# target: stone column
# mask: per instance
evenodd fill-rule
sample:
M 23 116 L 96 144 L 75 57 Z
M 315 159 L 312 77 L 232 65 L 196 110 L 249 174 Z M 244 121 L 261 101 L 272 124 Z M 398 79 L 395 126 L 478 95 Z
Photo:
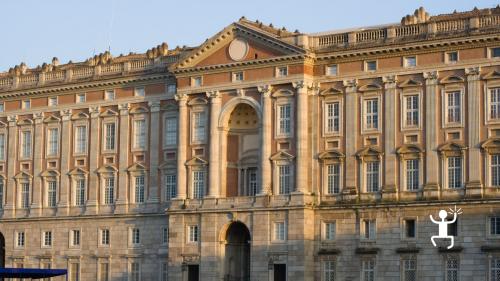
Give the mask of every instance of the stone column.
M 468 130 L 468 148 L 469 146 L 468 154 L 468 168 L 469 174 L 468 173 L 469 182 L 466 184 L 467 196 L 480 196 L 482 184 L 481 181 L 481 165 L 482 167 L 481 158 L 481 147 L 480 130 L 481 124 L 480 113 L 481 103 L 480 99 L 481 95 L 480 80 L 480 68 L 478 67 L 465 69 L 465 72 L 467 76 L 467 90 L 468 94 L 467 96 L 468 122 L 467 126 Z
M 69 211 L 69 205 L 71 193 L 71 189 L 70 180 L 68 175 L 70 168 L 70 156 L 72 143 L 71 136 L 71 110 L 68 109 L 61 112 L 62 120 L 60 145 L 61 151 L 60 150 L 61 164 L 61 172 L 59 189 L 60 199 L 59 199 L 57 212 L 61 215 L 67 215 Z
M 220 169 L 221 169 L 219 161 L 220 153 L 219 135 L 220 133 L 218 126 L 218 118 L 220 114 L 221 108 L 221 94 L 217 91 L 206 92 L 206 96 L 210 99 L 210 129 L 209 138 L 210 142 L 209 157 L 209 185 L 208 196 L 215 198 L 220 197 Z
M 151 132 L 149 137 L 150 141 L 149 154 L 150 152 L 149 175 L 149 191 L 148 204 L 154 205 L 153 208 L 159 203 L 158 185 L 159 181 L 158 178 L 159 156 L 159 152 L 161 149 L 159 145 L 160 133 L 160 102 L 158 101 L 156 102 L 149 102 L 150 110 L 151 114 L 150 115 Z
M 16 195 L 16 182 L 14 178 L 16 173 L 17 145 L 18 134 L 17 125 L 17 116 L 13 115 L 7 117 L 8 123 L 8 144 L 7 157 L 8 165 L 7 167 L 6 202 L 4 210 L 4 218 L 10 218 L 14 217 L 17 196 Z
M 187 178 L 185 162 L 186 163 L 187 142 L 189 126 L 188 121 L 187 102 L 188 98 L 186 94 L 177 93 L 175 96 L 176 101 L 178 101 L 179 108 L 178 137 L 177 165 L 177 190 L 178 188 L 177 197 L 179 199 L 186 199 L 187 191 Z
M 357 164 L 357 155 L 356 157 L 357 150 L 358 132 L 359 134 L 358 121 L 359 116 L 358 109 L 358 101 L 357 80 L 344 80 L 343 84 L 345 88 L 345 124 L 346 128 L 345 133 L 345 150 L 346 154 L 345 161 L 345 186 L 343 192 L 345 195 L 357 193 L 357 173 L 358 169 Z
M 226 181 L 227 161 L 227 142 L 228 128 L 219 128 L 219 142 L 218 146 L 220 147 L 220 160 L 219 167 L 220 165 L 219 178 L 220 188 L 219 192 L 220 196 L 225 196 L 227 193 Z
M 425 133 L 426 140 L 425 155 L 426 159 L 426 163 L 425 167 L 426 171 L 426 175 L 424 189 L 424 197 L 437 197 L 439 185 L 439 172 L 437 166 L 439 163 L 439 159 L 437 149 L 438 145 L 437 134 L 438 123 L 437 108 L 439 92 L 438 89 L 438 73 L 436 72 L 428 72 L 424 73 L 425 83 L 425 100 L 426 122 L 425 126 L 426 134 Z
M 384 143 L 385 157 L 385 170 L 384 168 L 385 182 L 382 191 L 384 199 L 395 199 L 394 197 L 397 190 L 397 159 L 395 143 L 396 141 L 396 122 L 397 118 L 396 111 L 397 96 L 396 85 L 396 76 L 387 76 L 383 78 L 385 92 L 384 95 L 384 103 L 385 107 L 384 111 L 385 121 L 384 119 L 385 127 L 384 131 L 385 139 Z
M 271 157 L 272 124 L 272 105 L 271 96 L 272 88 L 269 84 L 264 86 L 259 86 L 257 90 L 261 93 L 262 117 L 261 124 L 262 122 L 261 133 L 261 153 L 260 157 L 261 165 L 261 169 L 260 174 L 261 186 L 260 195 L 270 195 L 272 192 L 272 177 L 270 157 Z
M 97 172 L 99 156 L 100 154 L 100 119 L 99 121 L 100 108 L 97 106 L 89 108 L 90 116 L 91 114 L 90 125 L 90 133 L 89 156 L 89 169 L 88 192 L 88 198 L 86 206 L 86 214 L 96 214 L 98 210 L 99 181 Z
M 119 214 L 123 214 L 128 212 L 128 200 L 127 196 L 128 182 L 128 166 L 129 138 L 130 131 L 129 126 L 129 109 L 130 107 L 128 103 L 118 105 L 120 115 L 119 120 L 119 148 L 120 146 L 119 154 L 118 191 L 117 196 L 115 213 Z
M 296 90 L 297 99 L 296 113 L 296 120 L 297 124 L 296 129 L 296 164 L 296 180 L 295 184 L 297 193 L 306 193 L 308 190 L 308 168 L 307 170 L 308 162 L 307 156 L 308 140 L 308 87 L 304 81 L 300 81 L 292 84 Z
M 30 216 L 40 216 L 42 211 L 43 203 L 43 192 L 44 188 L 42 179 L 40 175 L 42 171 L 42 162 L 44 158 L 43 151 L 44 138 L 43 113 L 37 113 L 33 114 L 34 124 L 35 122 L 34 132 L 33 161 L 33 165 L 32 198 L 32 202 L 30 208 Z

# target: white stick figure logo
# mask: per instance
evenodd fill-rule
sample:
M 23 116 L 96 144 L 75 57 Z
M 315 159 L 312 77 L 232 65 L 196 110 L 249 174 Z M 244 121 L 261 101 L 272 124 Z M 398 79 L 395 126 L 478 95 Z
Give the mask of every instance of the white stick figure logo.
M 458 214 L 462 214 L 462 210 L 460 209 L 457 210 L 456 205 L 454 209 L 450 208 L 448 212 L 445 210 L 440 210 L 439 213 L 439 217 L 442 221 L 437 221 L 433 219 L 432 215 L 430 215 L 430 220 L 434 223 L 439 225 L 439 235 L 435 235 L 431 237 L 431 241 L 434 247 L 436 247 L 435 238 L 445 239 L 449 239 L 451 240 L 451 244 L 446 248 L 451 249 L 454 245 L 454 236 L 450 235 L 448 235 L 448 225 L 456 222 L 457 216 Z M 453 218 L 450 222 L 445 220 L 448 214 L 453 214 Z

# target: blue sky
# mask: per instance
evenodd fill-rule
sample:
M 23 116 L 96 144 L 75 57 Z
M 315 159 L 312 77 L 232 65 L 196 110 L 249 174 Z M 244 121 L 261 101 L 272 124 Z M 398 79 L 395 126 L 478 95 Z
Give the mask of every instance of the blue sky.
M 178 45 L 196 46 L 243 15 L 252 20 L 257 19 L 267 24 L 272 23 L 278 27 L 284 26 L 291 31 L 298 29 L 302 32 L 317 32 L 345 28 L 397 22 L 405 15 L 411 13 L 420 6 L 424 6 L 431 15 L 435 14 L 469 10 L 475 6 L 479 8 L 494 7 L 499 4 L 498 0 L 422 0 L 418 1 L 400 0 L 345 1 L 331 0 L 276 1 L 270 0 L 233 1 L 225 0 L 183 0 L 170 1 L 122 0 L 2 0 L 0 11 L 0 23 L 2 30 L 0 45 L 0 72 L 24 61 L 30 68 L 50 61 L 55 55 L 62 64 L 70 60 L 80 61 L 106 50 L 111 45 L 111 52 L 114 56 L 131 52 L 142 52 L 165 41 L 172 48 Z

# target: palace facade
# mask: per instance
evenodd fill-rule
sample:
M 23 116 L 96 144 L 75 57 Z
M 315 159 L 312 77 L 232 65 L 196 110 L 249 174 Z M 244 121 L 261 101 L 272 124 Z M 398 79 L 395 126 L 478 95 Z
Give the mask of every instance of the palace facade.
M 113 56 L 108 51 L 83 62 L 60 64 L 57 58 L 33 69 L 21 64 L 0 75 L 0 240 L 7 267 L 68 268 L 70 281 L 100 280 L 267 281 L 298 280 L 317 281 L 446 280 L 500 281 L 500 7 L 432 16 L 421 7 L 398 24 L 307 34 L 240 18 L 199 46 L 170 49 L 165 43 L 140 54 Z M 464 212 L 447 229 L 455 244 L 448 250 L 449 239 L 437 239 L 437 248 L 431 244 L 430 237 L 438 234 L 438 227 L 429 220 L 431 214 L 435 220 L 440 209 L 456 208 Z

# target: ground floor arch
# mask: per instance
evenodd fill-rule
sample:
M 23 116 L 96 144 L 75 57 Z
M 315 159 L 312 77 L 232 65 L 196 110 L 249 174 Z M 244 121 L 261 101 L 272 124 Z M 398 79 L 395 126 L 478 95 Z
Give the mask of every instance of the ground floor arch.
M 251 247 L 250 243 L 251 239 L 250 232 L 246 225 L 241 222 L 233 222 L 227 227 L 225 238 L 224 261 L 224 281 L 246 281 L 250 280 L 250 265 Z

